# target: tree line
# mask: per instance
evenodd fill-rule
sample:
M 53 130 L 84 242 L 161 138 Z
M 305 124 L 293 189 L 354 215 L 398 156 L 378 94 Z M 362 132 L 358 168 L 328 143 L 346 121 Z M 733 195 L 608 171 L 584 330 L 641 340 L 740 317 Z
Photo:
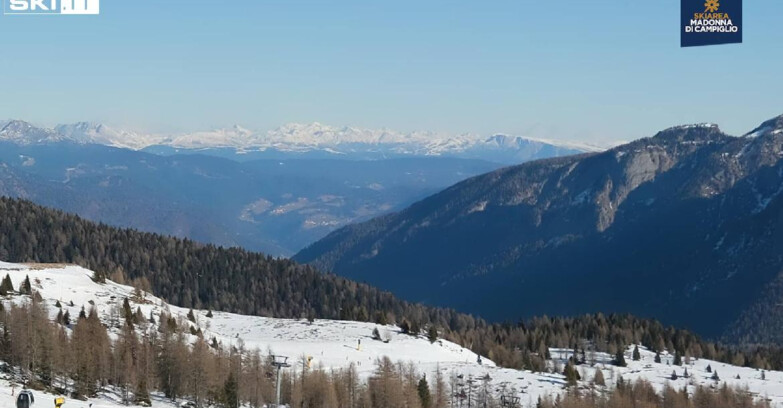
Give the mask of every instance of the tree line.
M 562 396 L 547 396 L 537 401 L 536 408 L 695 408 L 770 408 L 769 401 L 755 399 L 746 389 L 740 389 L 729 387 L 724 383 L 722 387 L 712 388 L 697 386 L 690 395 L 686 389 L 676 389 L 666 384 L 661 392 L 657 392 L 651 384 L 644 380 L 639 380 L 632 383 L 628 383 L 618 380 L 618 384 L 611 392 L 597 393 L 592 390 L 583 390 L 572 388 Z
M 566 318 L 543 317 L 512 323 L 489 323 L 479 318 L 452 310 L 405 302 L 387 292 L 331 274 L 322 273 L 309 266 L 236 248 L 224 248 L 166 236 L 113 227 L 84 220 L 77 216 L 39 206 L 25 200 L 0 198 L 0 259 L 12 262 L 73 263 L 95 271 L 97 281 L 111 279 L 147 290 L 177 306 L 283 318 L 336 319 L 405 325 L 414 334 L 433 331 L 506 367 L 543 371 L 548 347 L 588 349 L 613 353 L 629 344 L 642 344 L 653 350 L 667 350 L 686 356 L 709 358 L 737 365 L 768 369 L 783 369 L 783 354 L 778 347 L 737 348 L 706 341 L 687 331 L 664 326 L 658 322 L 625 315 L 608 315 L 598 314 Z
M 8 364 L 3 368 L 27 387 L 83 399 L 96 396 L 101 390 L 115 390 L 126 404 L 151 406 L 151 392 L 157 391 L 174 401 L 189 400 L 198 408 L 213 406 L 232 408 L 243 406 L 259 408 L 275 401 L 275 371 L 272 354 L 245 348 L 242 342 L 226 346 L 213 339 L 208 341 L 187 319 L 163 314 L 157 317 L 142 315 L 140 309 L 133 311 L 126 300 L 119 311 L 118 321 L 102 321 L 96 307 L 83 311 L 73 320 L 60 310 L 53 322 L 44 302 L 34 291 L 27 302 L 0 302 L 0 357 Z M 311 368 L 304 354 L 281 377 L 282 401 L 290 406 L 309 408 L 439 408 L 474 406 L 493 408 L 521 406 L 507 397 L 520 395 L 517 390 L 489 386 L 489 378 L 468 378 L 452 373 L 447 376 L 439 368 L 431 379 L 418 371 L 413 363 L 393 362 L 388 356 L 378 359 L 373 373 L 365 380 L 361 379 L 354 364 L 342 369 Z M 590 386 L 572 387 L 563 395 L 548 395 L 538 399 L 536 408 L 611 408 L 615 407 L 716 408 L 730 407 L 767 408 L 769 403 L 755 399 L 747 390 L 724 387 L 714 389 L 698 387 L 692 393 L 667 387 L 659 394 L 645 380 L 627 384 L 620 377 L 614 389 L 606 388 L 599 369 Z

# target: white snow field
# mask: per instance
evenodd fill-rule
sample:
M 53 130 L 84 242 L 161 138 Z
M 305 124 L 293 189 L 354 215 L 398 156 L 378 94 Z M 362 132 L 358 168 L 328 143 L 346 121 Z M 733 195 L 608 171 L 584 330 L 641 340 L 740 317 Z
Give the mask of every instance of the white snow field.
M 293 364 L 299 363 L 302 356 L 313 357 L 313 367 L 321 366 L 326 369 L 345 367 L 354 362 L 363 378 L 371 376 L 376 358 L 387 356 L 394 361 L 413 363 L 421 373 L 431 378 L 438 368 L 442 371 L 447 383 L 452 375 L 472 376 L 477 380 L 488 375 L 491 389 L 515 389 L 524 407 L 534 406 L 539 396 L 561 393 L 566 382 L 561 374 L 544 374 L 500 368 L 484 356 L 480 365 L 476 354 L 451 342 L 440 340 L 431 344 L 424 335 L 416 337 L 401 334 L 396 327 L 349 321 L 317 320 L 311 324 L 305 320 L 280 319 L 215 312 L 212 318 L 206 318 L 207 311 L 195 310 L 196 320 L 206 339 L 216 338 L 225 345 L 237 345 L 241 338 L 246 348 L 288 356 Z M 596 352 L 594 368 L 584 364 L 578 367 L 582 378 L 579 386 L 588 387 L 598 368 L 602 370 L 609 389 L 621 375 L 626 380 L 646 379 L 660 390 L 667 383 L 679 389 L 687 385 L 691 391 L 696 385 L 721 386 L 724 382 L 732 386 L 745 387 L 759 398 L 769 399 L 773 406 L 783 407 L 783 372 L 767 371 L 762 381 L 762 371 L 701 359 L 691 359 L 690 364 L 679 367 L 668 365 L 674 357 L 662 352 L 662 363 L 653 363 L 654 354 L 640 347 L 641 361 L 632 361 L 630 346 L 626 352 L 627 367 L 615 367 L 609 364 L 611 356 Z M 58 311 L 54 304 L 59 300 L 75 320 L 83 305 L 88 311 L 93 302 L 105 323 L 115 318 L 111 313 L 128 297 L 134 311 L 139 306 L 146 316 L 155 315 L 157 320 L 162 311 L 178 316 L 184 321 L 189 310 L 169 305 L 148 293 L 141 303 L 133 302 L 134 288 L 112 282 L 98 284 L 92 281 L 92 271 L 73 265 L 31 265 L 0 262 L 0 280 L 8 273 L 16 289 L 28 275 L 34 290 L 40 293 L 54 318 Z M 110 408 L 123 406 L 117 398 L 105 392 L 100 397 L 87 402 L 68 400 L 64 408 L 87 408 L 91 402 L 94 408 Z M 13 407 L 10 383 L 4 377 L 0 382 L 0 407 Z M 571 354 L 570 350 L 551 349 L 552 363 L 561 367 Z M 37 392 L 37 406 L 50 406 L 53 396 Z M 387 343 L 371 339 L 372 332 L 375 327 L 391 340 Z M 157 396 L 152 407 L 174 407 L 178 405 Z M 716 383 L 706 369 L 709 364 L 721 380 Z M 11 302 L 27 301 L 25 297 L 13 296 Z M 670 379 L 673 369 L 680 378 L 674 381 Z M 685 367 L 691 376 L 687 379 L 682 377 Z

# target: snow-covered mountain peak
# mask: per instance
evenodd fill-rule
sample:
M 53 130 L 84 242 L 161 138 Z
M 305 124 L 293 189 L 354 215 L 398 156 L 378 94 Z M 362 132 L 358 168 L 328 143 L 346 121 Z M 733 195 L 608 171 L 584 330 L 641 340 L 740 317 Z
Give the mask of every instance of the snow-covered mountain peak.
M 85 122 L 79 122 L 74 124 L 62 124 L 55 127 L 54 131 L 62 135 L 63 139 L 77 143 L 88 144 L 99 144 L 122 148 L 137 149 L 141 149 L 149 145 L 158 143 L 162 138 L 157 136 L 144 134 L 122 129 L 115 129 L 101 123 Z
M 85 122 L 58 125 L 53 129 L 38 128 L 23 121 L 0 122 L 0 139 L 21 144 L 36 144 L 63 141 L 85 144 L 98 144 L 137 150 L 158 146 L 189 150 L 232 149 L 239 153 L 262 152 L 274 154 L 314 154 L 318 157 L 339 156 L 343 158 L 374 159 L 397 157 L 453 157 L 483 160 L 504 163 L 516 163 L 555 156 L 603 150 L 594 146 L 501 134 L 496 134 L 488 137 L 472 133 L 452 134 L 428 131 L 401 132 L 386 128 L 373 129 L 348 126 L 331 126 L 319 122 L 305 123 L 289 123 L 267 132 L 259 132 L 237 125 L 204 131 L 165 135 L 144 133 L 112 127 L 101 123 Z
M 243 149 L 262 144 L 258 135 L 254 132 L 238 125 L 234 125 L 227 128 L 218 128 L 207 131 L 203 131 L 169 136 L 156 144 L 166 145 L 177 148 L 194 149 L 217 148 L 230 148 Z
M 781 115 L 766 121 L 750 132 L 743 137 L 750 138 L 754 138 L 759 136 L 763 136 L 769 134 L 783 134 L 783 115 Z
M 431 132 L 420 132 L 402 133 L 385 128 L 375 129 L 366 129 L 347 126 L 337 127 L 327 125 L 317 122 L 306 124 L 290 123 L 267 132 L 267 141 L 278 143 L 290 143 L 305 146 L 321 146 L 325 145 L 334 146 L 345 144 L 365 144 L 372 145 L 383 144 L 424 143 L 429 142 L 437 135 Z
M 23 145 L 30 144 L 36 144 L 60 141 L 63 137 L 53 130 L 44 128 L 40 128 L 21 120 L 10 120 L 3 123 L 2 128 L 0 128 L 0 140 L 4 141 L 8 141 Z

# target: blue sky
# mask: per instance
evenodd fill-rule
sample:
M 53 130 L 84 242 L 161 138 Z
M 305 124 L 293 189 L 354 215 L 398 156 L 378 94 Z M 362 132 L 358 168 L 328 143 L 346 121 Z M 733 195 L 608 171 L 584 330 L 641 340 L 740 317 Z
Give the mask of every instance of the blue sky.
M 100 16 L 0 16 L 0 118 L 21 118 L 45 125 L 89 119 L 149 131 L 177 132 L 238 124 L 261 131 L 289 122 L 310 122 L 412 130 L 421 129 L 452 132 L 505 132 L 596 143 L 637 138 L 679 123 L 715 122 L 731 133 L 745 132 L 763 120 L 782 113 L 783 34 L 778 27 L 783 5 L 779 0 L 745 0 L 744 44 L 679 49 L 679 1 L 595 1 L 573 0 L 547 1 L 428 1 L 168 0 L 152 1 L 102 0 Z

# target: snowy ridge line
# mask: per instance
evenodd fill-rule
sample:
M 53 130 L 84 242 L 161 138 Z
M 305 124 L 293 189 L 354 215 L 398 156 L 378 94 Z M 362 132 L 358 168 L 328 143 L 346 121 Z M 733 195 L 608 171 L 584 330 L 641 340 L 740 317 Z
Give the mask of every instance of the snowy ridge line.
M 531 144 L 585 152 L 597 152 L 606 150 L 602 147 L 584 143 L 511 135 L 500 133 L 484 136 L 469 133 L 453 134 L 426 131 L 400 132 L 388 129 L 369 129 L 346 126 L 336 127 L 315 122 L 310 124 L 291 123 L 266 132 L 253 131 L 237 125 L 231 127 L 180 134 L 150 134 L 123 129 L 116 129 L 99 123 L 83 122 L 57 125 L 54 129 L 39 128 L 20 120 L 0 121 L 0 139 L 21 144 L 33 144 L 66 141 L 89 144 L 96 144 L 138 150 L 154 146 L 163 146 L 185 149 L 208 149 L 231 148 L 240 152 L 274 150 L 293 152 L 303 152 L 319 150 L 336 154 L 346 154 L 360 152 L 370 152 L 406 155 L 435 156 L 464 153 L 476 149 L 498 149 L 502 150 L 529 149 Z
M 313 357 L 313 366 L 326 369 L 346 367 L 354 363 L 360 376 L 365 381 L 374 372 L 376 359 L 387 355 L 394 361 L 413 363 L 421 373 L 429 377 L 439 369 L 447 379 L 455 375 L 471 376 L 475 379 L 488 377 L 492 389 L 515 390 L 524 407 L 534 406 L 539 396 L 557 395 L 563 392 L 567 381 L 561 373 L 573 350 L 550 349 L 551 359 L 548 363 L 552 373 L 536 373 L 497 367 L 490 359 L 483 357 L 480 365 L 476 354 L 444 339 L 431 344 L 424 335 L 415 337 L 402 334 L 395 326 L 381 326 L 371 323 L 346 321 L 281 319 L 216 312 L 209 318 L 206 310 L 194 310 L 196 324 L 203 331 L 205 339 L 215 338 L 226 345 L 238 345 L 240 338 L 246 349 L 258 349 L 288 356 L 295 360 L 303 355 Z M 632 345 L 624 352 L 628 367 L 611 366 L 612 357 L 604 353 L 588 353 L 587 364 L 576 366 L 582 378 L 578 385 L 587 390 L 598 369 L 602 371 L 607 387 L 598 387 L 599 391 L 611 389 L 621 376 L 625 381 L 646 380 L 659 392 L 668 384 L 677 389 L 687 388 L 692 392 L 698 386 L 715 387 L 724 385 L 746 387 L 757 398 L 769 400 L 773 406 L 783 406 L 783 372 L 755 370 L 704 359 L 690 359 L 682 367 L 674 366 L 672 355 L 662 351 L 660 364 L 655 362 L 655 353 L 640 347 L 640 361 L 632 361 Z M 119 318 L 111 312 L 121 307 L 127 297 L 133 310 L 140 308 L 145 316 L 154 315 L 158 321 L 161 313 L 172 314 L 185 324 L 190 309 L 173 306 L 150 294 L 144 294 L 142 299 L 134 299 L 134 288 L 109 281 L 101 285 L 92 281 L 93 272 L 75 265 L 18 264 L 0 262 L 0 278 L 8 274 L 17 289 L 28 275 L 34 291 L 39 292 L 53 319 L 59 310 L 53 305 L 58 301 L 73 316 L 77 316 L 83 305 L 87 310 L 93 302 L 103 323 Z M 86 408 L 91 401 L 94 408 L 113 408 L 123 406 L 108 389 L 98 398 L 87 402 L 69 401 L 67 407 Z M 0 376 L 0 406 L 13 406 L 9 383 Z M 375 327 L 391 340 L 387 343 L 371 339 L 372 331 Z M 158 397 L 153 400 L 153 407 L 175 407 L 171 403 Z M 13 296 L 2 301 L 27 302 L 26 296 Z M 110 323 L 110 336 L 117 336 L 118 332 Z M 717 370 L 721 381 L 714 381 L 713 376 Z M 676 380 L 671 379 L 673 370 L 677 376 Z M 690 378 L 683 377 L 686 368 Z

